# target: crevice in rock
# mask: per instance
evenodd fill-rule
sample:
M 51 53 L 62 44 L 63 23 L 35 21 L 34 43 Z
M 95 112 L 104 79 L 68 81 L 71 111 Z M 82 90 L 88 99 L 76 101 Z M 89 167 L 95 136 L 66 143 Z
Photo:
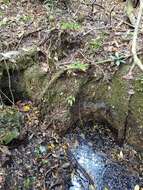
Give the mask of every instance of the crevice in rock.
M 127 132 L 128 122 L 130 117 L 131 111 L 130 106 L 132 95 L 129 96 L 128 105 L 128 112 L 125 120 L 124 131 L 124 135 L 123 144 L 125 141 Z
M 8 73 L 7 70 L 3 70 L 2 76 L 0 82 L 1 102 L 6 105 L 10 106 L 20 100 L 28 99 L 27 93 L 26 92 L 24 88 L 24 84 L 22 80 L 23 73 L 17 70 L 15 70 L 9 69 Z

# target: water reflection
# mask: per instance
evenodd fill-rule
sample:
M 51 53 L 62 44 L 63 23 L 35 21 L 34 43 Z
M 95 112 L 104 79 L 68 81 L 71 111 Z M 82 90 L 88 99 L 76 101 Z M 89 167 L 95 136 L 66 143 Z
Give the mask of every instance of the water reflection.
M 92 146 L 88 145 L 88 144 L 85 140 L 80 138 L 78 145 L 78 146 L 75 147 L 73 146 L 71 151 L 77 160 L 80 165 L 85 169 L 94 182 L 97 190 L 134 190 L 135 185 L 139 183 L 139 180 L 137 176 L 134 176 L 129 173 L 124 167 L 116 163 L 115 163 L 109 159 L 103 154 L 97 152 L 92 149 Z M 85 179 L 85 178 L 80 171 L 75 172 L 77 173 L 72 174 L 72 185 L 69 190 L 88 190 L 93 189 L 90 185 L 87 179 Z

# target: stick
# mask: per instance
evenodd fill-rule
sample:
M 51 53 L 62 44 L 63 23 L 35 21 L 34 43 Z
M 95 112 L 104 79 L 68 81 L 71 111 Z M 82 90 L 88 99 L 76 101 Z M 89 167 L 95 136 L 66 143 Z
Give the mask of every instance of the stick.
M 139 26 L 140 24 L 143 11 L 143 0 L 140 0 L 140 6 L 137 18 L 137 22 L 136 23 L 133 37 L 132 46 L 132 52 L 134 61 L 133 65 L 137 65 L 143 72 L 143 65 L 140 59 L 138 58 L 137 53 L 137 41 Z
M 11 79 L 8 66 L 6 60 L 4 60 L 4 63 L 7 71 L 8 79 L 9 90 L 11 95 L 12 100 L 13 104 L 12 102 L 13 106 L 15 104 L 14 97 L 11 86 L 12 86 L 11 83 Z
M 11 101 L 5 93 L 4 94 L 0 88 L 0 92 L 4 97 L 5 95 L 6 100 L 7 98 L 9 102 L 13 105 L 14 105 L 14 102 Z

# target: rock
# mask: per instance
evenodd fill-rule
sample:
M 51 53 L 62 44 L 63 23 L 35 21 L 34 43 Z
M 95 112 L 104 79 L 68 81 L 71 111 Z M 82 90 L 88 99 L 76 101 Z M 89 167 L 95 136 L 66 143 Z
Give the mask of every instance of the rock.
M 25 96 L 37 102 L 41 108 L 41 118 L 48 127 L 53 126 L 53 123 L 57 131 L 63 132 L 78 121 L 83 122 L 90 120 L 105 122 L 109 124 L 114 132 L 117 133 L 117 138 L 119 142 L 126 142 L 140 150 L 143 148 L 143 141 L 142 137 L 143 133 L 143 122 L 142 117 L 143 109 L 143 105 L 142 101 L 143 97 L 142 75 L 141 71 L 137 68 L 133 71 L 136 77 L 128 78 L 124 77 L 128 72 L 130 66 L 128 63 L 121 65 L 115 73 L 110 77 L 106 78 L 101 71 L 93 65 L 85 72 L 77 70 L 72 71 L 67 68 L 66 71 L 62 68 L 58 69 L 53 65 L 51 74 L 47 69 L 50 64 L 43 69 L 41 64 L 38 63 L 38 59 L 35 59 L 38 52 L 38 50 L 24 50 L 21 56 L 13 52 L 15 56 L 15 64 L 18 69 L 19 75 L 15 71 L 14 73 L 16 76 L 12 83 L 12 91 L 16 97 L 18 95 L 17 102 L 20 96 L 21 97 Z M 0 85 L 3 90 L 8 89 L 7 92 L 9 92 L 9 81 L 3 63 L 0 66 Z M 11 53 L 0 54 L 3 57 L 7 58 L 9 69 L 12 69 L 12 67 Z M 54 59 L 52 59 L 52 64 L 54 64 Z M 5 94 L 9 97 L 9 93 Z M 111 74 L 110 72 L 106 74 Z
M 41 115 L 44 120 L 48 123 L 54 124 L 55 128 L 55 129 L 57 132 L 62 134 L 62 133 L 67 131 L 67 130 L 71 125 L 71 108 L 75 102 L 74 103 L 74 99 L 79 90 L 80 84 L 83 78 L 83 76 L 78 76 L 78 79 L 76 76 L 70 77 L 71 76 L 68 77 L 66 73 L 58 77 L 53 83 L 46 91 L 43 97 L 43 99 L 41 105 Z M 72 103 L 71 101 L 69 105 L 69 99 L 71 100 L 73 97 L 73 101 Z M 55 76 L 54 74 L 53 79 Z
M 118 133 L 118 138 L 117 140 L 121 143 L 126 142 L 140 150 L 142 149 L 142 124 L 143 126 L 142 117 L 142 101 L 143 96 L 142 91 L 142 84 L 137 79 L 127 80 L 123 77 L 128 71 L 130 65 L 125 64 L 117 71 L 110 81 L 105 81 L 103 76 L 100 74 L 93 68 L 95 75 L 87 73 L 83 75 L 79 73 L 75 75 L 68 75 L 67 72 L 62 72 L 60 70 L 53 74 L 51 78 L 45 73 L 45 75 L 39 66 L 34 66 L 29 69 L 25 71 L 24 80 L 26 84 L 26 88 L 28 93 L 32 99 L 40 99 L 41 109 L 41 115 L 42 119 L 48 123 L 48 127 L 54 123 L 56 130 L 62 132 L 66 131 L 69 127 L 78 121 L 86 122 L 88 120 L 92 120 L 100 122 L 107 122 L 114 132 Z M 72 105 L 68 105 L 68 98 L 74 97 L 74 101 Z M 137 72 L 136 76 L 140 78 L 140 71 L 134 71 Z M 62 73 L 60 76 L 59 73 Z
M 32 65 L 36 65 L 38 61 L 38 57 L 40 53 L 40 52 L 37 48 L 31 47 L 32 48 L 17 50 L 19 51 L 11 51 L 3 53 L 0 53 L 0 94 L 3 102 L 6 104 L 10 105 L 12 101 L 16 101 L 15 102 L 24 98 L 25 96 L 27 99 L 27 93 L 25 87 L 25 82 L 23 79 L 23 73 L 25 70 L 29 70 L 30 67 L 32 67 Z M 13 99 L 12 94 L 12 92 L 14 97 Z M 11 85 L 11 90 L 9 89 L 10 87 Z M 5 97 L 7 96 L 8 98 Z
M 126 132 L 127 130 L 126 139 L 126 140 L 129 144 L 134 145 L 135 148 L 141 150 L 143 150 L 143 115 L 143 80 L 143 76 L 138 74 L 137 76 L 132 83 L 133 83 L 135 93 L 132 95 L 129 106 L 129 114 L 127 122 L 127 127 Z
M 0 108 L 0 144 L 2 144 L 6 145 L 13 141 L 13 140 L 18 138 L 19 137 L 22 125 L 22 116 L 20 112 L 15 108 L 9 107 L 2 107 L 4 108 Z
M 39 50 L 37 48 L 33 47 L 25 49 L 22 49 L 18 51 L 9 51 L 4 53 L 0 53 L 0 63 L 4 63 L 2 64 L 0 64 L 0 71 L 3 71 L 1 70 L 6 69 L 6 64 L 8 68 L 8 69 L 12 69 L 15 70 L 13 69 L 21 70 L 25 69 L 30 66 L 33 65 L 37 57 L 35 56 L 38 55 Z

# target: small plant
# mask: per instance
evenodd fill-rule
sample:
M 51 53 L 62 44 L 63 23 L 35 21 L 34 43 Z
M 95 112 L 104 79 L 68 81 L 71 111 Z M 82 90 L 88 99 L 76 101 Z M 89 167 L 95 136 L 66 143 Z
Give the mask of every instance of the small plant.
M 120 65 L 125 63 L 125 61 L 124 57 L 117 52 L 116 51 L 115 55 L 111 56 L 111 58 L 117 66 L 121 66 Z
M 90 43 L 90 48 L 93 50 L 98 50 L 102 47 L 102 43 L 103 43 L 101 38 L 95 38 L 97 39 L 92 39 Z
M 61 25 L 61 29 L 64 30 L 79 30 L 81 27 L 82 26 L 77 23 L 71 22 L 62 22 Z
M 91 50 L 95 50 L 93 51 L 101 49 L 103 45 L 103 42 L 105 38 L 107 35 L 105 32 L 103 32 L 96 38 L 91 40 L 89 44 Z
M 8 5 L 10 2 L 10 0 L 3 0 L 2 3 L 5 3 L 3 4 Z
M 9 23 L 10 22 L 6 16 L 5 18 L 3 18 L 0 22 L 0 27 L 6 27 Z
M 32 20 L 32 17 L 29 15 L 24 15 L 20 17 L 20 20 L 24 22 L 24 23 L 28 22 Z
M 75 97 L 72 95 L 67 97 L 67 102 L 69 106 L 72 106 L 75 102 Z
M 31 189 L 32 185 L 35 180 L 35 177 L 33 176 L 29 176 L 31 177 L 26 177 L 23 183 L 25 183 L 23 185 L 25 190 Z
M 68 64 L 68 69 L 71 70 L 77 70 L 85 72 L 88 68 L 89 66 L 89 64 L 85 64 L 79 61 L 75 61 L 75 62 L 69 65 Z
M 31 185 L 31 181 L 29 177 L 27 177 L 24 181 L 24 187 L 25 189 L 29 189 Z
M 35 152 L 37 158 L 41 157 L 42 155 L 46 154 L 47 149 L 46 148 L 45 146 L 40 145 L 36 147 L 34 152 Z

